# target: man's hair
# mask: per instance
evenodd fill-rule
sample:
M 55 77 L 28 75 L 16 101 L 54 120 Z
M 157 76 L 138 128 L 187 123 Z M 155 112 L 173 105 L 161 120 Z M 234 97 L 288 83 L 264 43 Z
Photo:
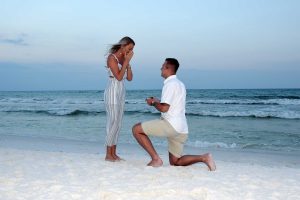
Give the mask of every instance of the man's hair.
M 175 68 L 173 68 L 175 73 L 175 75 L 179 67 L 179 63 L 177 59 L 173 58 L 166 58 L 165 61 L 169 64 L 173 66 Z

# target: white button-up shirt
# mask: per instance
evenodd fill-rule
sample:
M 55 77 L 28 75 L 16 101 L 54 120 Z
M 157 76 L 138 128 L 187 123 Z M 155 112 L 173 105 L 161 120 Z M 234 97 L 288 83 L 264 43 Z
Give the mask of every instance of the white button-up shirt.
M 161 103 L 165 103 L 170 105 L 169 109 L 166 113 L 161 113 L 162 118 L 163 118 L 169 122 L 177 132 L 187 134 L 188 132 L 188 127 L 186 118 L 185 113 L 186 93 L 186 89 L 184 84 L 178 79 L 176 75 L 172 75 L 165 79 L 163 88 L 162 90 Z

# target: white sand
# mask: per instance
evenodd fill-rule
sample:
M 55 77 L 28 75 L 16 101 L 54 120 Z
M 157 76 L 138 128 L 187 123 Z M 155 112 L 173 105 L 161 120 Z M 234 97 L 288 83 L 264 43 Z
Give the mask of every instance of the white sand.
M 115 200 L 122 199 L 181 199 L 300 199 L 300 164 L 299 155 L 292 155 L 264 153 L 230 152 L 214 151 L 217 167 L 217 172 L 209 172 L 204 164 L 199 164 L 187 167 L 170 167 L 167 161 L 167 154 L 164 146 L 158 149 L 165 162 L 163 167 L 159 168 L 146 167 L 145 165 L 148 161 L 146 154 L 136 145 L 128 146 L 120 145 L 121 155 L 128 161 L 116 163 L 112 163 L 103 161 L 104 154 L 102 145 L 97 143 L 48 139 L 26 138 L 11 136 L 0 136 L 0 200 L 7 200 L 28 199 L 32 200 L 39 199 L 53 199 L 58 200 L 69 199 L 111 199 Z M 201 149 L 188 148 L 187 153 L 206 152 Z

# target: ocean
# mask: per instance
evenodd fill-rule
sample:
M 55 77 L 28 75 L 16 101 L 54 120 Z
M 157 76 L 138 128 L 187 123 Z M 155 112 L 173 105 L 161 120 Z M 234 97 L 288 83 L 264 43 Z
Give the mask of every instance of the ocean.
M 212 90 L 200 89 L 198 90 L 187 90 L 186 114 L 189 127 L 189 138 L 186 145 L 201 148 L 247 150 L 263 151 L 300 152 L 300 89 L 228 89 Z M 47 91 L 5 92 L 1 91 L 0 96 L 0 138 L 4 135 L 14 135 L 28 137 L 32 137 L 87 141 L 96 141 L 104 144 L 105 136 L 106 116 L 103 98 L 103 91 Z M 156 110 L 145 103 L 145 98 L 151 96 L 160 97 L 161 90 L 127 90 L 126 97 L 125 113 L 119 143 L 128 144 L 137 144 L 131 133 L 131 128 L 135 123 L 157 118 L 161 115 Z M 153 138 L 154 144 L 167 146 L 166 140 Z

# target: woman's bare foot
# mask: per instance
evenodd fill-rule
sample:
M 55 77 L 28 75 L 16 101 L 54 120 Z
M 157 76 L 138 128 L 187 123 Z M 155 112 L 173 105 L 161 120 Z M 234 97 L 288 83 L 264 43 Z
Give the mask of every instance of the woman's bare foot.
M 112 156 L 110 156 L 106 155 L 105 160 L 106 161 L 115 162 L 117 160 Z
M 147 164 L 147 166 L 158 167 L 162 166 L 163 165 L 163 161 L 159 158 L 158 159 L 152 160 Z
M 116 162 L 117 161 L 124 161 L 126 160 L 121 158 L 117 155 L 113 155 L 113 156 Z
M 211 154 L 210 153 L 206 153 L 208 154 L 205 154 L 206 158 L 205 164 L 207 165 L 210 171 L 215 171 L 216 170 L 216 166 Z

